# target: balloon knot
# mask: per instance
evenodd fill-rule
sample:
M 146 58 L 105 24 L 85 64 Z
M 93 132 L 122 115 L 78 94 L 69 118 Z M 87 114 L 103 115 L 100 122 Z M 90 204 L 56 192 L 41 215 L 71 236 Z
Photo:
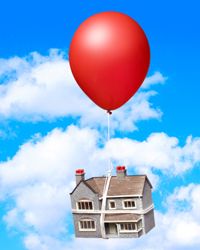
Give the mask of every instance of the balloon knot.
M 107 110 L 107 113 L 110 115 L 113 113 L 109 110 Z

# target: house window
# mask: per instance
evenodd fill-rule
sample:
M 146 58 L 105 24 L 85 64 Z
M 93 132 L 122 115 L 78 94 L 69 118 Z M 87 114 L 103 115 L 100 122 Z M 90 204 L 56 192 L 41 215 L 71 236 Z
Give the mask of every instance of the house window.
M 80 220 L 79 223 L 79 230 L 82 231 L 96 231 L 96 224 L 94 220 L 90 219 L 83 219 L 85 220 Z
M 78 201 L 77 204 L 77 208 L 80 210 L 92 210 L 93 209 L 93 205 L 92 201 L 84 200 L 80 201 Z
M 123 207 L 124 209 L 135 208 L 136 206 L 136 204 L 134 200 L 124 200 L 123 203 Z
M 125 232 L 135 231 L 136 230 L 136 226 L 135 223 L 122 223 L 124 224 L 120 224 L 120 231 Z
M 110 200 L 109 203 L 109 209 L 116 209 L 116 202 L 114 200 Z
M 84 201 L 78 201 L 77 204 L 77 208 L 80 210 L 93 210 L 93 205 L 92 201 L 86 200 L 82 200 Z

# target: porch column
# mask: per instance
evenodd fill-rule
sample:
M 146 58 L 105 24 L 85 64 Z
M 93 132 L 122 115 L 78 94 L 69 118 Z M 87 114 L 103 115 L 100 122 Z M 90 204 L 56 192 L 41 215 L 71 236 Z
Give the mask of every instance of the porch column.
M 116 226 L 117 224 L 117 233 L 119 237 L 120 234 L 120 224 L 117 223 Z

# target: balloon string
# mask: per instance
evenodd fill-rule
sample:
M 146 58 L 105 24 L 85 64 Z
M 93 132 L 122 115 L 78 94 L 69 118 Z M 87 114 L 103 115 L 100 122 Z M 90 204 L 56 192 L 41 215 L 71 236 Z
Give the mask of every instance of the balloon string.
M 107 142 L 109 142 L 110 138 L 110 115 L 111 114 L 107 113 Z
M 107 195 L 111 179 L 112 168 L 112 164 L 110 155 L 109 154 L 109 159 L 108 172 L 105 178 L 104 186 L 103 190 L 102 199 L 101 213 L 100 220 L 100 224 L 102 236 L 102 238 L 106 238 L 105 227 L 105 217 L 106 203 Z M 111 112 L 108 111 L 107 114 L 107 144 L 110 140 L 110 118 Z
M 107 111 L 107 143 L 109 143 L 110 139 L 110 117 L 112 113 L 111 111 Z M 108 171 L 108 175 L 111 175 L 112 169 L 112 163 L 110 155 L 109 154 L 109 158 Z

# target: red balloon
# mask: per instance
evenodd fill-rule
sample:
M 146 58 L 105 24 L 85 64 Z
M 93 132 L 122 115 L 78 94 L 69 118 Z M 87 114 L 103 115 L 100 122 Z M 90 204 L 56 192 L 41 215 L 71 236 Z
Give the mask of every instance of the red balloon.
M 92 16 L 83 22 L 79 27 L 75 33 L 70 46 L 69 57 L 70 66 L 75 79 L 81 88 L 92 101 L 105 110 L 114 110 L 118 108 L 128 101 L 135 93 L 143 82 L 148 70 L 150 59 L 150 50 L 147 38 L 144 32 L 137 22 L 127 15 L 117 12 L 104 12 Z

